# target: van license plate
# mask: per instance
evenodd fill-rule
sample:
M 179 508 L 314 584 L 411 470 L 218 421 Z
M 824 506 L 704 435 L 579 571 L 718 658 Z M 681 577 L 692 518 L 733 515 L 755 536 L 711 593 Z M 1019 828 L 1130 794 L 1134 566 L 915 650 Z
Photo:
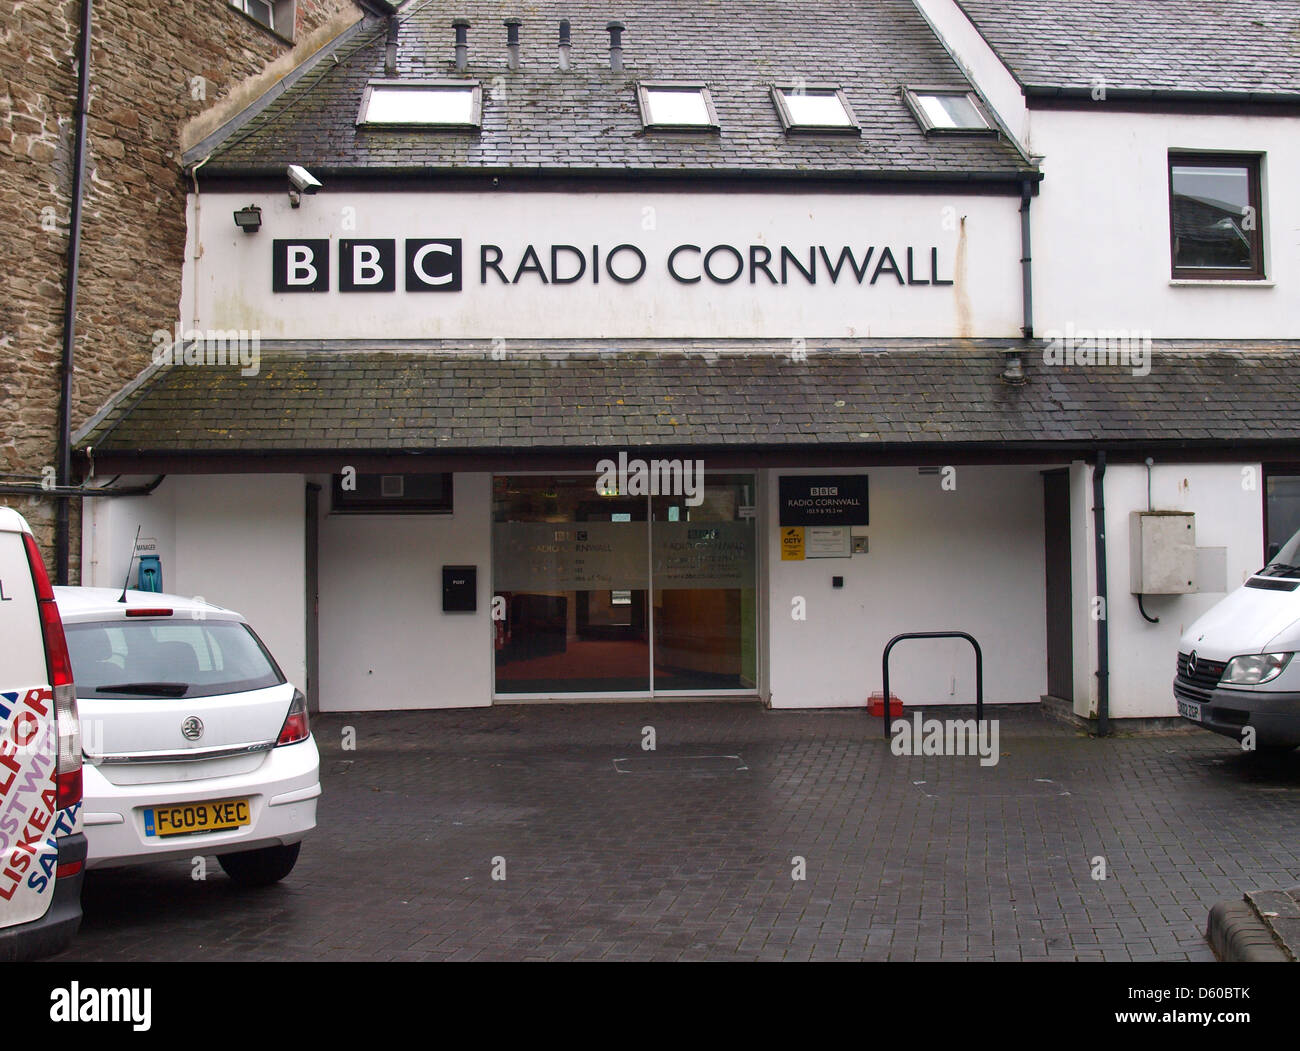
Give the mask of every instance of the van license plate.
M 1197 722 L 1201 722 L 1201 704 L 1179 700 L 1177 704 L 1179 715 L 1183 717 Z
M 205 832 L 223 831 L 250 825 L 249 801 L 245 798 L 221 801 L 186 804 L 149 808 L 144 811 L 145 836 L 163 838 Z

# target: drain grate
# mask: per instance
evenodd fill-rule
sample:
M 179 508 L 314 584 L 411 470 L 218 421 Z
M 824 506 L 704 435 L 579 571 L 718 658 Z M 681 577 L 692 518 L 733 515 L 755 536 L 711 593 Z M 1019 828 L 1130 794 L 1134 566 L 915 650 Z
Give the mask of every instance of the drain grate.
M 701 755 L 691 756 L 650 754 L 613 760 L 615 771 L 620 774 L 664 775 L 705 777 L 726 775 L 749 770 L 739 755 Z

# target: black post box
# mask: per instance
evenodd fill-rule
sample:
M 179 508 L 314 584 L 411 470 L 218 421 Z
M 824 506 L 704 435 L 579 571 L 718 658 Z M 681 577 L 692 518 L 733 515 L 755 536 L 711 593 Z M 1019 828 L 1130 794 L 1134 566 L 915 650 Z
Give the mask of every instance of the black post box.
M 442 608 L 444 612 L 475 612 L 477 608 L 477 566 L 443 566 L 443 601 Z

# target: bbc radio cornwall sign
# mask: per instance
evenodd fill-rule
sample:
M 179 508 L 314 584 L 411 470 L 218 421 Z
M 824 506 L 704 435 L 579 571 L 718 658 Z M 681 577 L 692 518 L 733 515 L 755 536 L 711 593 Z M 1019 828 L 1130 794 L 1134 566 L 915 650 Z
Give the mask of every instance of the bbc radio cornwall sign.
M 672 280 L 687 286 L 705 281 L 724 286 L 740 281 L 765 287 L 784 286 L 792 282 L 875 285 L 883 279 L 902 287 L 954 285 L 953 278 L 942 276 L 939 246 L 835 245 L 675 244 L 658 263 Z M 337 289 L 344 293 L 394 292 L 400 271 L 406 292 L 461 292 L 465 286 L 462 238 L 403 238 L 399 254 L 397 238 L 337 240 Z M 650 267 L 650 255 L 636 243 L 622 243 L 611 247 L 529 243 L 507 258 L 507 249 L 497 244 L 480 244 L 474 278 L 480 286 L 496 282 L 505 287 L 533 281 L 542 285 L 569 285 L 582 282 L 632 285 L 644 279 Z M 325 239 L 274 239 L 273 292 L 329 292 L 335 243 Z
M 187 273 L 198 307 L 195 328 L 260 331 L 263 340 L 726 338 L 980 337 L 1018 332 L 1021 319 L 1018 199 L 975 196 L 957 202 L 935 195 L 692 193 L 330 193 L 328 185 L 293 209 L 276 194 L 253 197 L 264 213 L 261 232 L 210 230 L 211 217 L 249 206 L 249 194 L 204 194 L 202 251 L 187 259 Z

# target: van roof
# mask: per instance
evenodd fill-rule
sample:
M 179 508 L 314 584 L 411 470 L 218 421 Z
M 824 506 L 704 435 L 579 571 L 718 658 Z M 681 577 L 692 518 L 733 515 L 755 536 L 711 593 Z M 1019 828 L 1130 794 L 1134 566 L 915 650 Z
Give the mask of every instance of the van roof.
M 0 506 L 0 531 L 30 533 L 31 529 L 22 515 L 12 508 L 5 506 Z

